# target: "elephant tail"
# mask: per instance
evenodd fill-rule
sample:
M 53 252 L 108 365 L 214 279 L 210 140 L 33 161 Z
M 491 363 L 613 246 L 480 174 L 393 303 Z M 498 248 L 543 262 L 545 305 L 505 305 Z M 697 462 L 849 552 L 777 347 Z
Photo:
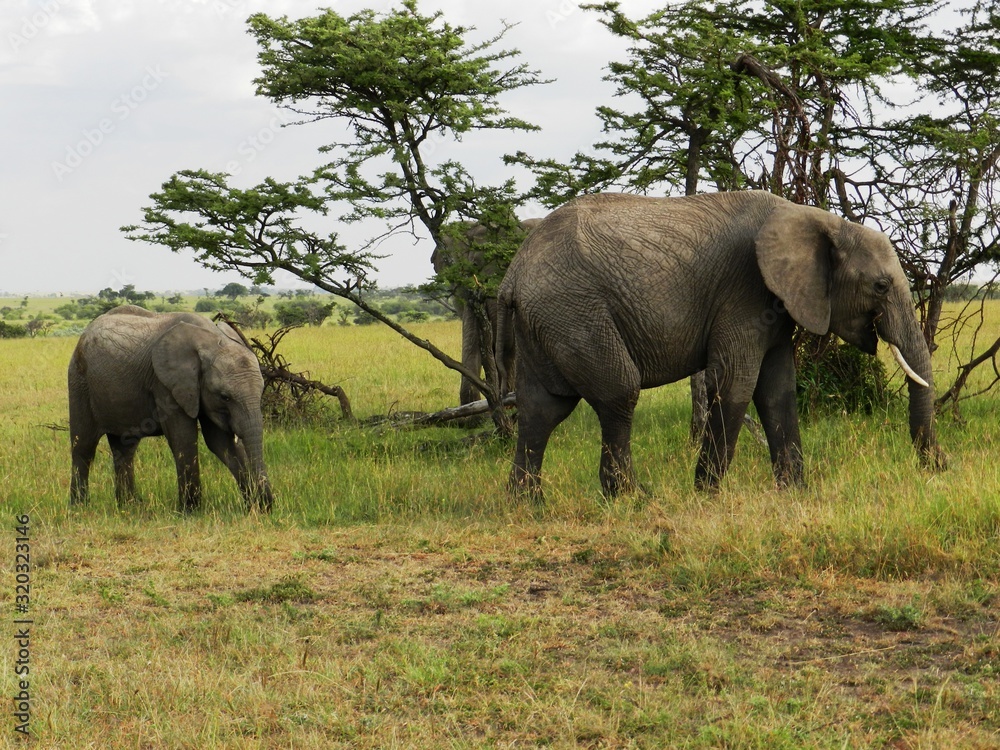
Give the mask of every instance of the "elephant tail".
M 497 318 L 495 338 L 495 356 L 500 383 L 501 397 L 505 397 L 514 388 L 514 355 L 513 300 L 509 290 L 501 287 L 497 302 Z

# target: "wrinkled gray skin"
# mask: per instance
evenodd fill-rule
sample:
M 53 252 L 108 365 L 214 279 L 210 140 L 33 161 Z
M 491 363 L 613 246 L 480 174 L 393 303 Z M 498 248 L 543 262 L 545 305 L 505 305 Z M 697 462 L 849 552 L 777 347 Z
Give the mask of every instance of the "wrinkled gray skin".
M 459 260 L 465 260 L 485 278 L 498 273 L 495 264 L 485 264 L 482 251 L 476 248 L 476 244 L 488 240 L 488 230 L 480 224 L 469 222 L 465 232 L 466 242 L 460 243 L 447 236 L 443 239 L 443 244 L 435 248 L 431 258 L 435 272 L 440 273 Z M 462 320 L 462 363 L 473 372 L 481 372 L 483 366 L 481 348 L 483 335 L 472 307 L 467 303 L 468 290 L 453 289 L 454 305 Z M 460 405 L 470 403 L 483 397 L 472 382 L 463 376 L 460 388 Z M 494 335 L 494 341 L 490 342 L 491 350 L 495 348 L 495 333 L 497 329 L 497 310 L 495 298 L 487 298 L 486 310 Z M 527 235 L 541 219 L 528 219 L 518 223 Z
M 101 437 L 106 435 L 113 456 L 115 491 L 119 505 L 135 500 L 133 458 L 140 439 L 165 434 L 176 463 L 180 510 L 187 513 L 200 506 L 201 490 L 197 449 L 198 424 L 208 447 L 230 469 L 249 507 L 270 511 L 273 501 L 262 452 L 263 425 L 260 402 L 263 382 L 257 360 L 229 328 L 217 327 L 203 317 L 189 313 L 153 313 L 135 306 L 121 306 L 96 318 L 83 332 L 71 360 L 68 373 L 72 457 L 71 504 L 88 500 L 89 470 Z
M 633 414 L 640 390 L 674 382 L 705 369 L 710 408 L 695 474 L 698 488 L 715 488 L 731 460 L 748 403 L 753 399 L 767 440 L 778 485 L 803 483 L 803 462 L 796 408 L 792 334 L 796 323 L 819 335 L 830 331 L 869 354 L 875 354 L 878 338 L 897 346 L 908 363 L 931 387 L 909 380 L 911 438 L 923 462 L 944 468 L 933 425 L 933 383 L 929 353 L 914 314 L 909 285 L 887 236 L 817 209 L 796 205 L 762 191 L 675 198 L 652 198 L 613 194 L 584 196 L 564 205 L 538 225 L 513 260 L 499 290 L 501 342 L 512 325 L 516 341 L 516 383 L 519 428 L 511 487 L 539 495 L 543 455 L 551 432 L 584 398 L 596 411 L 602 428 L 601 485 L 607 496 L 635 488 L 630 443 Z M 509 347 L 499 354 L 502 375 L 511 361 Z

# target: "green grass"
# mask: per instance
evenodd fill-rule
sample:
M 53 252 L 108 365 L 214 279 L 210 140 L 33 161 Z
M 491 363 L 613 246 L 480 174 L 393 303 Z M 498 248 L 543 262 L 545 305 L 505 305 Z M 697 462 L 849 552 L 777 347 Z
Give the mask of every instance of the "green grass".
M 605 501 L 598 485 L 599 430 L 595 416 L 583 406 L 554 434 L 545 468 L 547 503 L 538 509 L 505 493 L 511 447 L 491 441 L 467 442 L 468 430 L 364 428 L 341 423 L 335 406 L 320 426 L 269 429 L 264 448 L 277 498 L 272 517 L 246 516 L 232 478 L 204 451 L 205 507 L 193 517 L 177 516 L 175 473 L 164 440 L 147 440 L 138 451 L 137 476 L 142 505 L 119 511 L 113 500 L 110 457 L 102 446 L 92 474 L 93 501 L 85 508 L 68 509 L 69 446 L 64 379 L 73 339 L 0 340 L 0 467 L 8 554 L 1 556 L 0 608 L 13 611 L 14 516 L 30 513 L 32 543 L 32 728 L 40 747 L 466 748 L 515 746 L 741 748 L 985 748 L 1000 745 L 1000 656 L 996 640 L 1000 566 L 1000 472 L 996 460 L 998 395 L 964 404 L 964 424 L 942 417 L 938 428 L 951 468 L 940 475 L 920 471 L 906 432 L 905 403 L 872 417 L 822 415 L 803 426 L 808 488 L 775 491 L 766 450 L 745 434 L 720 493 L 703 495 L 692 488 L 695 450 L 687 441 L 688 397 L 685 383 L 643 393 L 635 418 L 635 462 L 648 495 Z M 457 400 L 458 377 L 380 327 L 326 327 L 293 331 L 283 349 L 293 368 L 345 388 L 358 416 L 443 408 Z M 457 322 L 413 326 L 454 354 L 460 348 Z M 0 649 L 0 692 L 15 695 L 13 646 Z M 0 747 L 15 744 L 12 717 L 0 729 Z

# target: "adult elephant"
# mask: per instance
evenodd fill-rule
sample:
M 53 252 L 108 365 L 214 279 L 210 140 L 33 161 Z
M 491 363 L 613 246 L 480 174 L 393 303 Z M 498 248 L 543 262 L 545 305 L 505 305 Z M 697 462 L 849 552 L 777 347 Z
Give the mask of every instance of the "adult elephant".
M 652 198 L 618 194 L 600 194 L 576 198 L 548 216 L 519 249 L 499 289 L 501 341 L 512 324 L 515 335 L 519 432 L 511 480 L 512 487 L 538 493 L 544 451 L 551 432 L 584 398 L 596 411 L 602 428 L 601 485 L 607 496 L 635 487 L 630 445 L 633 414 L 640 390 L 676 381 L 705 369 L 709 414 L 695 473 L 696 487 L 716 487 L 730 463 L 748 403 L 753 400 L 762 423 L 778 485 L 802 483 L 803 463 L 796 407 L 792 336 L 796 323 L 819 335 L 831 331 L 867 353 L 875 354 L 879 337 L 888 343 L 909 378 L 910 434 L 923 463 L 943 467 L 945 461 L 934 436 L 931 359 L 913 311 L 909 285 L 887 236 L 819 209 L 797 205 L 765 192 L 740 192 L 676 198 Z M 506 350 L 498 356 L 503 374 L 512 358 Z
M 260 403 L 263 382 L 257 359 L 232 333 L 193 313 L 154 313 L 135 306 L 120 306 L 98 317 L 85 329 L 72 356 L 68 373 L 70 424 L 72 452 L 71 503 L 86 502 L 90 469 L 100 438 L 106 435 L 113 456 L 115 492 L 119 505 L 135 499 L 133 459 L 141 438 L 165 434 L 175 460 L 181 512 L 189 512 L 199 507 L 201 496 L 197 443 L 199 423 L 206 445 L 232 472 L 248 506 L 270 511 L 273 501 L 262 452 L 263 423 Z
M 431 261 L 436 273 L 440 275 L 454 267 L 463 278 L 480 278 L 499 277 L 501 270 L 495 262 L 486 260 L 483 248 L 488 243 L 495 243 L 498 239 L 490 229 L 478 222 L 465 222 L 458 231 L 446 232 L 432 254 Z M 485 337 L 471 301 L 472 289 L 464 284 L 452 284 L 451 289 L 452 299 L 462 322 L 462 363 L 473 372 L 481 372 L 483 367 L 482 350 Z M 460 387 L 459 398 L 462 405 L 481 399 L 480 391 L 471 380 L 463 376 Z M 496 297 L 488 296 L 485 300 L 485 311 L 494 335 L 487 344 L 492 352 L 495 348 L 495 333 L 497 329 L 497 314 Z M 529 219 L 518 222 L 521 235 L 517 239 L 528 234 L 542 220 L 538 219 Z

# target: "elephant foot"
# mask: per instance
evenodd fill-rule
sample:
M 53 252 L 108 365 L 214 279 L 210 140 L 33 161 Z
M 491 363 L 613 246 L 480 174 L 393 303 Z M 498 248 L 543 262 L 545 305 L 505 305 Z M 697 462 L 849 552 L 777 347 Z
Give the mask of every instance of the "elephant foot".
M 802 490 L 807 488 L 807 483 L 802 475 L 795 477 L 775 477 L 775 485 L 779 490 L 794 489 L 798 489 Z
M 624 495 L 629 495 L 639 493 L 643 491 L 636 479 L 631 467 L 631 460 L 616 462 L 605 459 L 602 463 L 600 471 L 600 480 L 604 496 L 609 499 Z
M 545 503 L 540 478 L 537 474 L 530 474 L 516 467 L 512 471 L 508 483 L 508 491 L 511 496 L 518 499 L 527 499 L 533 506 L 540 507 Z
M 200 508 L 201 502 L 200 494 L 196 495 L 190 496 L 181 496 L 179 504 L 179 512 L 183 515 L 189 515 L 195 513 Z
M 720 478 L 716 475 L 704 471 L 699 468 L 696 471 L 694 484 L 696 491 L 711 493 L 719 493 Z
M 652 493 L 647 487 L 637 482 L 633 478 L 627 477 L 622 477 L 613 481 L 607 482 L 602 482 L 602 493 L 606 500 L 611 500 L 626 496 L 631 496 L 650 497 Z
M 921 468 L 928 469 L 934 471 L 944 471 L 948 469 L 947 460 L 947 456 L 939 446 L 935 445 L 923 448 L 919 453 Z
M 273 503 L 274 499 L 271 491 L 268 487 L 265 491 L 259 492 L 245 498 L 247 513 L 259 513 L 270 514 L 273 508 Z

